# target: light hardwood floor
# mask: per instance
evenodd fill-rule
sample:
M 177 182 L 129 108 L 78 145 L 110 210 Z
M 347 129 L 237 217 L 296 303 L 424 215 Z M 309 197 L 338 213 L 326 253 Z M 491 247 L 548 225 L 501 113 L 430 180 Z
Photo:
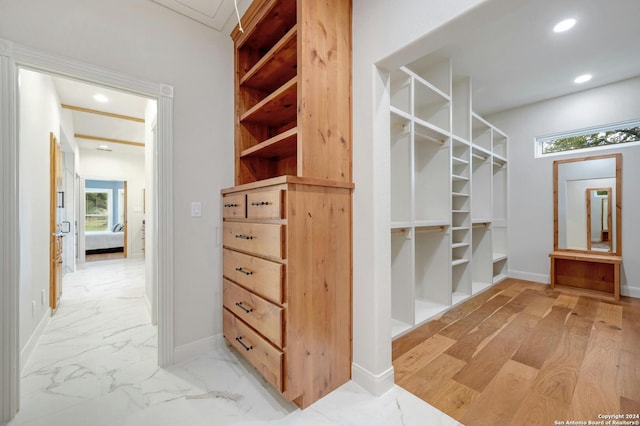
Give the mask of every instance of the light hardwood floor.
M 601 300 L 574 292 L 550 290 L 548 286 L 531 282 L 508 279 L 392 342 L 396 384 L 466 425 L 555 425 L 570 421 L 599 421 L 599 415 L 615 414 L 640 415 L 640 300 L 624 297 L 618 302 Z

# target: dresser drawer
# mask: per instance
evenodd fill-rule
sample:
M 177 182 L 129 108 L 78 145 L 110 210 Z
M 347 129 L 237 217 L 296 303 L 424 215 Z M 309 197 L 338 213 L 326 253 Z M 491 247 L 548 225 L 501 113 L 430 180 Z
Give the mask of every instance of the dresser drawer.
M 277 219 L 281 218 L 282 198 L 282 190 L 275 190 L 273 191 L 266 191 L 251 193 L 247 194 L 247 218 L 258 219 Z
M 223 244 L 225 247 L 232 248 L 260 255 L 278 258 L 283 258 L 284 252 L 283 236 L 284 230 L 283 225 L 254 223 L 225 222 L 223 225 Z
M 235 348 L 262 374 L 264 378 L 281 392 L 283 391 L 283 353 L 274 347 L 265 339 L 258 334 L 236 317 L 229 311 L 223 308 L 223 334 L 230 344 Z
M 245 194 L 234 194 L 234 195 L 223 196 L 223 218 L 246 218 L 246 198 Z
M 284 265 L 234 251 L 227 249 L 223 249 L 223 272 L 224 276 L 239 284 L 257 294 L 267 299 L 277 303 L 283 303 L 283 271 Z
M 224 306 L 244 321 L 277 346 L 283 347 L 283 308 L 264 299 L 225 279 L 223 283 L 223 300 Z

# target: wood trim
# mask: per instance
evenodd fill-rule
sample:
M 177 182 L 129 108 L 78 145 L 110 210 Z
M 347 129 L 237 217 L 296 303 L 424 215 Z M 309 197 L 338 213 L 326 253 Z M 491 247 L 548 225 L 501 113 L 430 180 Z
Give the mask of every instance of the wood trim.
M 145 119 L 131 116 L 113 113 L 81 107 L 65 104 L 61 104 L 62 108 L 80 112 L 88 113 L 105 116 L 113 118 L 132 121 L 140 123 L 145 123 Z
M 613 153 L 615 154 L 598 155 L 594 156 L 557 160 L 553 161 L 553 189 L 554 211 L 554 252 L 560 251 L 577 252 L 589 252 L 580 250 L 564 249 L 558 247 L 558 168 L 559 164 L 610 158 L 614 158 L 616 165 L 615 177 L 616 181 L 615 193 L 616 211 L 615 209 L 616 225 L 616 245 L 615 250 L 607 255 L 622 255 L 622 153 Z
M 122 140 L 95 136 L 80 134 L 77 133 L 73 135 L 77 138 L 99 141 L 115 143 L 134 146 L 143 147 L 146 145 L 144 143 L 129 141 Z

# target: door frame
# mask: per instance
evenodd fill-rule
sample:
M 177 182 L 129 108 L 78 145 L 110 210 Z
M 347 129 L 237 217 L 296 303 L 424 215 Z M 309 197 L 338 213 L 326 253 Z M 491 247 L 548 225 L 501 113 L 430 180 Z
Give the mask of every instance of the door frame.
M 173 292 L 173 167 L 172 159 L 173 137 L 173 87 L 165 84 L 152 82 L 23 46 L 8 40 L 0 39 L 0 195 L 4 201 L 0 207 L 0 270 L 0 390 L 0 423 L 12 419 L 19 409 L 20 365 L 19 352 L 19 288 L 20 268 L 19 201 L 18 124 L 18 68 L 23 67 L 51 74 L 55 74 L 138 94 L 157 100 L 157 143 L 154 152 L 154 202 L 150 207 L 153 226 L 151 243 L 156 247 L 153 272 L 154 287 L 158 294 L 158 362 L 160 366 L 173 364 L 174 337 L 173 332 L 174 305 Z

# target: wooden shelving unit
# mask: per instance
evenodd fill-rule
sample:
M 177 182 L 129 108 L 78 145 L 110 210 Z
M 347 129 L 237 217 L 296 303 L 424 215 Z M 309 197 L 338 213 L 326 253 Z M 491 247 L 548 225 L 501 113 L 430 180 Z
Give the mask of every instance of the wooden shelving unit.
M 255 0 L 242 18 L 244 33 L 237 28 L 231 34 L 235 48 L 235 187 L 223 189 L 223 244 L 224 248 L 223 333 L 230 346 L 238 350 L 283 397 L 304 408 L 348 381 L 351 375 L 351 195 L 352 191 L 351 56 L 351 2 L 343 0 Z
M 232 35 L 236 49 L 236 184 L 240 185 L 282 175 L 316 178 L 351 183 L 351 92 L 350 75 L 344 71 L 351 69 L 351 3 L 334 1 L 319 3 L 308 0 L 272 0 L 259 2 L 248 10 L 243 22 L 246 27 L 245 34 L 235 30 Z

